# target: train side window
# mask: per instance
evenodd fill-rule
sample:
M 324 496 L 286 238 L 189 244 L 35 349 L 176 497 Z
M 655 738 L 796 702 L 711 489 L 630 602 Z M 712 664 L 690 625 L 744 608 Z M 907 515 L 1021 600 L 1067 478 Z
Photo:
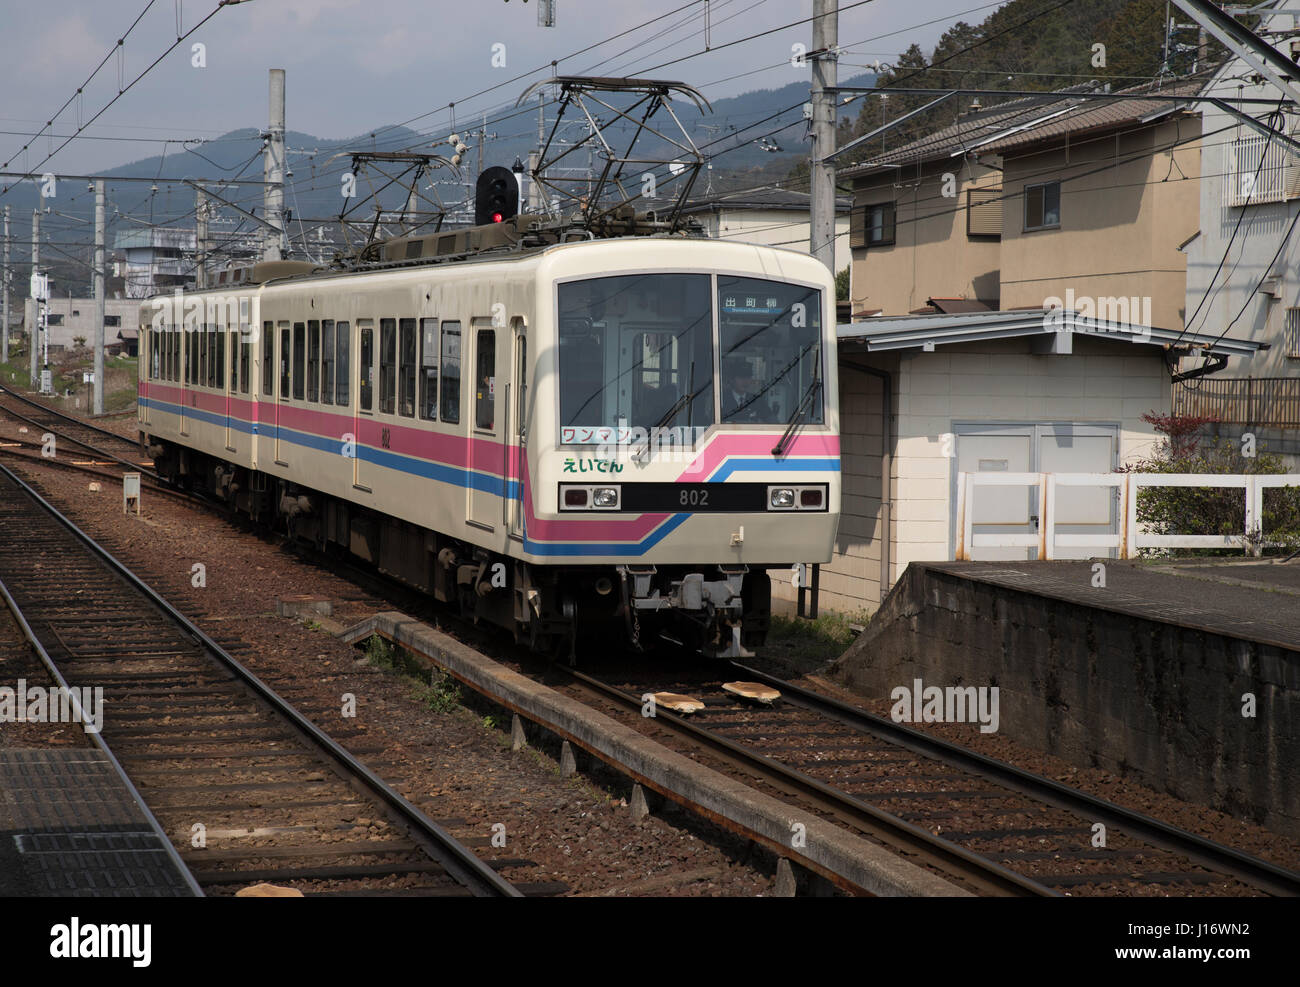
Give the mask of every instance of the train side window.
M 305 324 L 301 322 L 294 322 L 293 327 L 293 357 L 292 390 L 293 398 L 299 400 L 303 399 L 304 389 L 305 335 Z
M 186 326 L 183 330 L 186 342 L 185 347 L 186 354 L 185 363 L 185 383 L 192 385 L 195 381 L 195 369 L 197 365 L 197 335 L 192 326 Z
M 495 329 L 479 329 L 477 333 L 475 388 L 475 428 L 489 430 L 494 430 L 495 410 Z
M 436 420 L 438 384 L 437 376 L 438 358 L 438 335 L 436 319 L 428 318 L 421 321 L 420 413 L 421 418 L 427 420 Z
M 225 331 L 218 329 L 210 335 L 215 345 L 215 358 L 212 362 L 214 377 L 211 385 L 218 389 L 223 389 L 225 385 Z
M 210 345 L 207 324 L 198 324 L 198 357 L 196 386 L 206 386 L 209 378 L 210 358 Z
M 415 413 L 416 349 L 416 330 L 417 320 L 413 318 L 404 318 L 399 321 L 399 352 L 398 401 L 399 413 L 406 417 L 414 417 Z
M 374 347 L 373 332 L 373 319 L 358 320 L 360 335 L 359 353 L 360 405 L 361 410 L 371 411 L 373 404 Z
M 251 341 L 246 331 L 241 334 L 239 364 L 240 362 L 239 382 L 240 393 L 246 394 L 250 393 L 251 347 Z
M 206 378 L 207 386 L 211 388 L 217 386 L 217 382 L 221 360 L 218 345 L 220 335 L 214 324 L 208 324 L 207 341 L 207 374 Z
M 337 358 L 335 386 L 335 404 L 346 406 L 350 404 L 350 323 L 346 321 L 340 321 L 337 325 Z
M 291 334 L 288 321 L 278 323 L 280 338 L 280 398 L 285 399 L 290 397 Z
M 229 352 L 230 362 L 229 388 L 231 393 L 235 393 L 238 389 L 240 381 L 239 355 L 240 351 L 239 344 L 239 333 L 233 329 L 229 334 Z
M 333 404 L 334 380 L 335 343 L 334 337 L 335 325 L 334 320 L 326 319 L 321 321 L 321 353 L 322 363 L 321 386 L 321 403 Z
M 261 370 L 262 382 L 262 393 L 266 396 L 273 396 L 274 354 L 274 324 L 270 321 L 265 321 L 263 325 Z
M 459 321 L 446 321 L 442 323 L 441 372 L 441 389 L 440 416 L 443 422 L 459 424 L 460 384 L 460 347 L 461 325 Z
M 320 366 L 320 326 L 318 320 L 308 320 L 307 377 L 307 400 L 315 402 L 319 400 Z
M 391 414 L 395 411 L 396 371 L 396 319 L 380 319 L 380 339 L 379 412 Z

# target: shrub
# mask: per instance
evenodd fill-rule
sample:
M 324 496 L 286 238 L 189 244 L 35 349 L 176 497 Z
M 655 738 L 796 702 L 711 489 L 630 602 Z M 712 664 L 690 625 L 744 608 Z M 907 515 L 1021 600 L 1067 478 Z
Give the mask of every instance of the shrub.
M 1281 456 L 1257 448 L 1248 457 L 1239 443 L 1221 438 L 1204 439 L 1200 429 L 1217 419 L 1199 416 L 1161 415 L 1151 411 L 1141 417 L 1163 435 L 1150 458 L 1130 463 L 1120 471 L 1154 473 L 1278 475 L 1288 472 Z M 1151 534 L 1239 535 L 1245 531 L 1245 502 L 1243 490 L 1231 488 L 1168 488 L 1145 488 L 1138 493 L 1137 523 Z M 1249 549 L 1293 551 L 1300 546 L 1300 486 L 1264 490 L 1261 540 L 1259 528 L 1246 533 Z M 1234 549 L 1180 549 L 1172 550 L 1148 550 L 1153 554 L 1177 553 L 1194 556 L 1216 556 L 1239 553 Z

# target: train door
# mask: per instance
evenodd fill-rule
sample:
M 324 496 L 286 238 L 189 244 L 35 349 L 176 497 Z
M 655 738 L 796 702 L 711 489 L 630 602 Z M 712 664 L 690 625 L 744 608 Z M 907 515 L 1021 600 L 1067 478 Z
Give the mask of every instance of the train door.
M 378 427 L 374 420 L 374 364 L 375 350 L 374 323 L 372 319 L 357 319 L 358 339 L 358 351 L 356 382 L 355 386 L 357 397 L 353 434 L 354 472 L 353 482 L 355 486 L 367 491 L 371 490 L 370 482 L 374 467 L 372 461 L 366 459 L 369 444 L 379 445 Z
M 142 425 L 151 426 L 151 406 L 158 398 L 157 382 L 161 376 L 157 370 L 159 363 L 158 354 L 159 340 L 164 338 L 162 333 L 152 327 L 142 323 L 138 335 L 138 357 L 137 364 L 139 381 L 143 382 L 143 389 L 148 398 L 140 407 Z
M 289 444 L 283 437 L 282 432 L 288 422 L 286 411 L 287 404 L 290 397 L 292 347 L 290 322 L 286 321 L 277 321 L 278 380 L 275 391 L 275 461 L 277 465 L 285 466 L 289 465 L 287 459 Z
M 471 402 L 469 417 L 467 466 L 468 470 L 467 519 L 470 524 L 486 530 L 494 530 L 497 523 L 503 521 L 504 489 L 508 443 L 505 439 L 503 423 L 498 421 L 498 400 L 505 380 L 497 375 L 497 333 L 489 318 L 476 318 L 471 321 L 471 355 L 465 366 L 474 368 L 469 390 Z M 503 348 L 509 353 L 509 345 Z
M 513 380 L 507 383 L 503 407 L 510 418 L 503 425 L 509 450 L 507 457 L 507 469 L 508 529 L 511 537 L 521 540 L 524 534 L 524 488 L 528 375 L 526 326 L 522 318 L 512 320 L 512 331 L 515 353 Z M 513 495 L 509 489 L 513 482 Z

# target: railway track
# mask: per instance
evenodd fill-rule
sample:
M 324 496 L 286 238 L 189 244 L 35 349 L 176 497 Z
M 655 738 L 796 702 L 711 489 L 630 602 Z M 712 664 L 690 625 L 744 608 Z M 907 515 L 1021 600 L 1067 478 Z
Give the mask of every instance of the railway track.
M 1300 895 L 1300 874 L 1056 781 L 991 758 L 733 661 L 726 679 L 711 669 L 666 683 L 662 671 L 625 675 L 613 681 L 579 672 L 568 672 L 580 689 L 639 716 L 644 692 L 680 692 L 702 700 L 707 708 L 689 720 L 660 709 L 656 718 L 691 743 L 717 750 L 778 785 L 808 788 L 811 799 L 844 820 L 846 806 L 861 819 L 846 818 L 856 828 L 879 827 L 881 814 L 927 835 L 925 853 L 945 864 L 944 857 L 987 863 L 1003 880 L 1009 871 L 1023 880 L 1022 888 L 1036 894 L 1144 894 L 1187 893 Z M 761 682 L 779 690 L 783 697 L 769 708 L 744 703 L 720 688 L 727 678 Z M 1095 845 L 1099 824 L 1105 828 L 1104 844 Z
M 154 480 L 160 480 L 151 463 L 142 458 L 140 448 L 135 440 L 96 426 L 81 419 L 38 402 L 11 389 L 0 388 L 0 409 L 5 415 L 24 422 L 38 430 L 37 435 L 48 432 L 63 440 L 85 449 L 100 458 L 109 460 Z
M 1184 893 L 1300 895 L 1300 875 L 1143 814 L 893 722 L 733 662 L 730 677 L 766 682 L 781 691 L 783 699 L 769 709 L 742 705 L 721 690 L 716 670 L 667 683 L 661 668 L 609 681 L 554 666 L 533 676 L 562 675 L 570 689 L 594 705 L 617 710 L 676 745 L 706 755 L 722 767 L 803 803 L 821 814 L 928 864 L 980 894 L 1020 895 Z M 639 715 L 644 691 L 689 692 L 704 698 L 707 710 L 693 722 L 661 710 L 650 728 Z M 330 560 L 329 567 L 403 598 L 413 611 L 433 612 L 427 599 L 373 574 Z M 468 624 L 457 632 L 494 651 L 502 650 Z M 516 653 L 499 656 L 524 671 L 535 662 Z M 1097 823 L 1106 827 L 1105 846 L 1093 846 Z M 963 828 L 963 821 L 975 818 L 994 821 Z
M 104 689 L 103 739 L 204 891 L 223 894 L 256 882 L 291 883 L 306 893 L 441 896 L 516 896 L 530 889 L 512 886 L 278 695 L 90 539 L 9 470 L 0 465 L 0 523 L 7 532 L 23 532 L 0 543 L 0 591 L 55 676 L 68 686 Z M 204 839 L 230 848 L 195 848 L 193 836 L 201 831 Z

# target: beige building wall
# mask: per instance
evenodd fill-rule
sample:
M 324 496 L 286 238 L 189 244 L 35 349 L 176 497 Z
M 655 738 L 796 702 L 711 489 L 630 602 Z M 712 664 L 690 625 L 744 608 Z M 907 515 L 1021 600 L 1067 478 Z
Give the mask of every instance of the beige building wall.
M 1063 299 L 1068 287 L 1080 298 L 1149 297 L 1152 325 L 1182 329 L 1185 306 L 1186 255 L 1177 248 L 1199 230 L 1200 118 L 1190 117 L 1161 122 L 1133 132 L 1092 137 L 1074 135 L 1047 149 L 1021 154 L 1004 149 L 1001 308 L 1038 308 L 1052 295 Z M 1060 229 L 1024 231 L 1025 186 L 1059 179 L 1062 183 Z M 1188 138 L 1188 143 L 1174 149 L 1156 150 Z
M 809 252 L 810 224 L 807 212 L 795 210 L 724 209 L 720 213 L 701 216 L 710 235 L 715 237 Z M 849 220 L 847 214 L 836 218 L 835 270 L 839 271 L 850 264 L 851 256 L 849 248 Z
M 882 381 L 878 378 L 850 369 L 842 361 L 839 368 L 842 494 L 841 513 L 832 562 L 821 567 L 819 608 L 850 613 L 874 608 L 880 598 L 882 419 Z M 797 595 L 788 574 L 772 570 L 773 606 L 778 612 L 793 611 Z M 853 360 L 863 365 L 896 371 L 899 363 L 896 355 Z
M 881 381 L 845 368 L 846 360 L 893 372 L 895 411 L 891 493 L 892 505 L 891 586 L 911 562 L 949 560 L 954 473 L 945 438 L 957 423 L 1119 423 L 1120 460 L 1123 464 L 1151 454 L 1159 435 L 1140 418 L 1146 411 L 1170 407 L 1170 383 L 1160 353 L 1154 348 L 1085 339 L 1075 335 L 1073 355 L 1034 355 L 1028 340 L 949 346 L 932 353 L 842 355 L 840 374 L 843 488 L 841 517 L 833 561 L 821 568 L 820 608 L 849 613 L 875 609 L 880 604 L 880 499 Z M 774 609 L 792 609 L 796 594 L 785 574 L 772 571 Z
M 880 309 L 884 315 L 903 315 L 926 304 L 928 297 L 977 298 L 996 308 L 1000 286 L 1000 244 L 995 237 L 967 237 L 967 189 L 999 186 L 1001 173 L 979 162 L 959 158 L 871 175 L 854 181 L 854 208 L 885 202 L 895 203 L 896 235 L 894 244 L 853 250 L 851 297 L 854 311 Z M 953 196 L 944 196 L 947 175 L 951 175 Z

